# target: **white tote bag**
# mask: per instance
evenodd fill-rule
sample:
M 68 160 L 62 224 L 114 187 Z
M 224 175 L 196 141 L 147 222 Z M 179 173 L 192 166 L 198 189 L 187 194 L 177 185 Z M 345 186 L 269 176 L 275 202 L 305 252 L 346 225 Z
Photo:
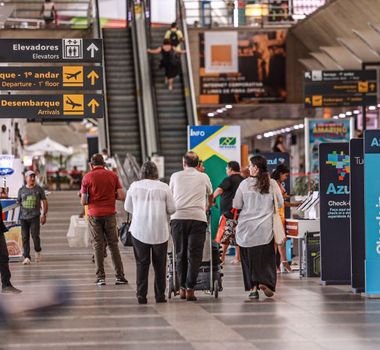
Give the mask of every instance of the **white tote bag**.
M 278 186 L 277 183 L 276 184 L 274 180 L 272 182 L 271 180 L 272 187 L 272 191 L 274 199 L 274 203 L 273 224 L 273 228 L 274 240 L 277 245 L 283 245 L 286 241 L 286 237 L 283 223 L 282 222 L 280 214 L 279 215 L 278 201 L 277 197 L 275 193 L 275 189 L 274 186 Z

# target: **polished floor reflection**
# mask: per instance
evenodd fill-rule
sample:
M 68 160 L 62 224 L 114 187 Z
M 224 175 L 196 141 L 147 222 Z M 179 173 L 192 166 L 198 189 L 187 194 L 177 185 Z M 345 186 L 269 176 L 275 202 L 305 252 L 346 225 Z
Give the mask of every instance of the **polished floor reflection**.
M 23 294 L 12 298 L 20 298 L 30 294 L 33 286 L 42 289 L 51 280 L 62 280 L 73 289 L 73 304 L 65 307 L 58 313 L 48 311 L 41 316 L 23 315 L 17 319 L 14 330 L 0 331 L 0 349 L 7 349 L 146 349 L 182 349 L 232 349 L 236 350 L 255 349 L 269 350 L 360 349 L 380 349 L 380 300 L 369 300 L 353 295 L 348 287 L 333 286 L 321 287 L 316 279 L 299 279 L 296 273 L 279 276 L 278 292 L 273 300 L 262 297 L 259 301 L 248 301 L 246 294 L 243 290 L 240 266 L 226 264 L 224 271 L 224 289 L 217 300 L 209 295 L 198 293 L 199 300 L 195 303 L 172 299 L 166 304 L 155 304 L 151 295 L 148 305 L 137 306 L 134 289 L 134 261 L 131 249 L 123 250 L 124 263 L 130 285 L 126 286 L 115 286 L 111 261 L 107 257 L 107 287 L 95 287 L 94 266 L 91 261 L 91 251 L 87 249 L 69 249 L 66 238 L 70 215 L 77 214 L 80 209 L 74 192 L 51 193 L 49 198 L 51 206 L 47 225 L 43 228 L 42 238 L 44 259 L 42 263 L 25 266 L 12 263 L 13 283 L 24 290 Z

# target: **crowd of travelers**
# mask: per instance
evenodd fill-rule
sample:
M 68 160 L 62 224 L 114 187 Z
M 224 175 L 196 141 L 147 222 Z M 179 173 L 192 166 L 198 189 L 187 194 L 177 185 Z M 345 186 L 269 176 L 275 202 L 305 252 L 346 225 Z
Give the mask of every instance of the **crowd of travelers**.
M 96 285 L 101 286 L 106 284 L 104 261 L 106 246 L 109 250 L 115 271 L 115 285 L 127 285 L 120 251 L 116 215 L 116 201 L 124 201 L 124 208 L 133 217 L 129 229 L 131 235 L 136 263 L 136 294 L 139 305 L 147 303 L 149 269 L 151 261 L 154 269 L 154 292 L 156 303 L 166 303 L 165 292 L 166 288 L 168 243 L 170 235 L 173 241 L 180 298 L 189 301 L 197 300 L 194 292 L 201 263 L 208 224 L 207 214 L 220 196 L 220 227 L 222 234 L 219 241 L 222 247 L 221 264 L 225 262 L 227 248 L 231 245 L 235 246 L 234 264 L 241 264 L 245 288 L 250 299 L 258 299 L 260 290 L 268 297 L 273 296 L 276 288 L 276 249 L 280 252 L 282 264 L 289 270 L 283 247 L 275 245 L 273 231 L 273 215 L 276 203 L 283 214 L 284 200 L 288 197 L 282 185 L 290 171 L 282 163 L 270 178 L 266 159 L 261 156 L 251 157 L 248 170 L 242 171 L 238 162 L 232 161 L 227 164 L 225 178 L 214 191 L 203 164 L 196 153 L 189 151 L 183 157 L 183 170 L 173 173 L 168 184 L 160 181 L 157 167 L 153 161 L 146 161 L 142 166 L 139 180 L 134 182 L 125 194 L 117 174 L 108 167 L 104 155 L 95 153 L 91 158 L 90 170 L 81 181 L 80 201 L 83 206 L 87 206 L 88 226 L 93 246 L 96 271 Z M 43 189 L 35 183 L 36 174 L 31 170 L 25 173 L 25 184 L 19 191 L 18 198 L 23 246 L 23 265 L 31 265 L 30 244 L 30 235 L 34 243 L 35 263 L 41 261 L 40 225 L 45 225 L 48 211 L 48 203 Z M 7 250 L 3 233 L 7 230 L 0 215 L 0 268 L 3 292 L 17 293 L 21 291 L 11 285 Z

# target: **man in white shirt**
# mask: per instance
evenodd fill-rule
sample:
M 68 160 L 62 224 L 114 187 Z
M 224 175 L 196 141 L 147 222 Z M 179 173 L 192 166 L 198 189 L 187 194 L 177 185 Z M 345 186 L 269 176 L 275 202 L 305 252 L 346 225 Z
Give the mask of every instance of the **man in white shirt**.
M 199 172 L 196 168 L 199 162 L 198 156 L 193 152 L 187 152 L 183 159 L 183 166 L 184 170 L 174 173 L 171 177 L 169 185 L 173 195 L 177 211 L 171 217 L 171 224 L 173 240 L 176 252 L 177 262 L 177 270 L 180 286 L 180 297 L 189 301 L 195 301 L 194 290 L 199 270 L 201 263 L 207 225 L 207 219 L 206 212 L 212 203 L 212 187 L 211 182 L 207 174 Z M 208 196 L 208 203 L 205 202 Z

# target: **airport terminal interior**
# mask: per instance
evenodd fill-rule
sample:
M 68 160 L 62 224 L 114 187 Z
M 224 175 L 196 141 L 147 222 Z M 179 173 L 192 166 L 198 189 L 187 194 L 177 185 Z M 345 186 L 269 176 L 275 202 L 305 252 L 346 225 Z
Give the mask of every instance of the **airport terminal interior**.
M 0 5 L 0 239 L 0 349 L 150 349 L 355 350 L 380 349 L 380 185 L 378 178 L 380 159 L 380 19 L 380 0 L 1 0 Z

